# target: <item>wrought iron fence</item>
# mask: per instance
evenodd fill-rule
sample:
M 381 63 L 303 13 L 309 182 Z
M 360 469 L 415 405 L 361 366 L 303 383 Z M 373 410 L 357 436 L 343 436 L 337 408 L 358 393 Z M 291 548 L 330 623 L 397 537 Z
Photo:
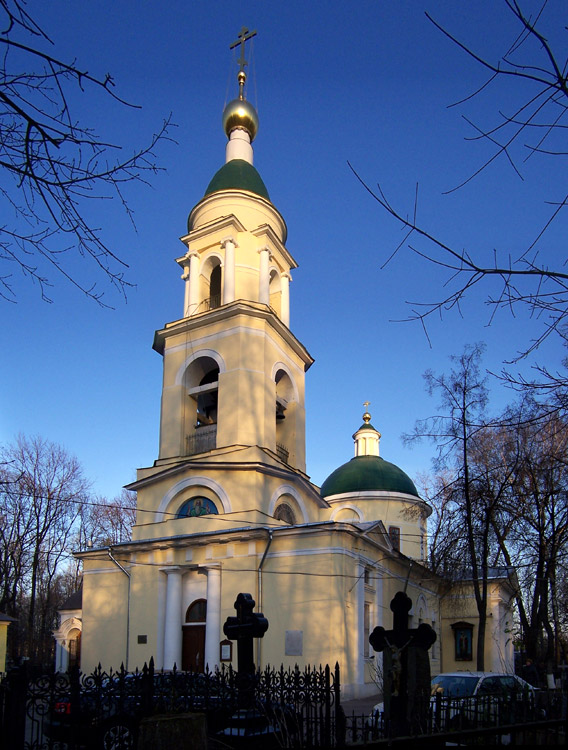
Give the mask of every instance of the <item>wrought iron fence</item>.
M 77 750 L 84 747 L 134 750 L 140 725 L 145 717 L 167 714 L 205 713 L 208 735 L 230 747 L 237 740 L 261 741 L 263 747 L 334 747 L 342 744 L 339 667 L 301 670 L 267 669 L 257 672 L 251 683 L 244 685 L 237 672 L 230 668 L 204 673 L 169 671 L 155 671 L 152 662 L 142 670 L 129 673 L 124 670 L 104 672 L 100 667 L 91 674 L 81 674 L 77 668 L 65 673 L 38 674 L 21 667 L 10 673 L 0 685 L 0 728 L 5 748 L 17 750 Z
M 568 695 L 560 690 L 547 691 L 543 690 L 531 695 L 507 696 L 489 695 L 454 698 L 438 695 L 432 697 L 427 721 L 423 727 L 416 727 L 412 738 L 392 736 L 381 712 L 377 711 L 367 715 L 349 714 L 345 720 L 345 740 L 347 745 L 355 744 L 374 747 L 381 745 L 421 745 L 434 746 L 484 744 L 510 745 L 555 744 L 565 745 L 568 719 Z

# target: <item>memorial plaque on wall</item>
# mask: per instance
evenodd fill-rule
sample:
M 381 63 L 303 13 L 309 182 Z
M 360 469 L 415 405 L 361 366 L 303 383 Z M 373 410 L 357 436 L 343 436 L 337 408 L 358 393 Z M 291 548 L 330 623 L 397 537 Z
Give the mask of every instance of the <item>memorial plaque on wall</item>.
M 287 630 L 285 634 L 285 655 L 296 656 L 301 656 L 303 653 L 303 631 L 299 630 Z

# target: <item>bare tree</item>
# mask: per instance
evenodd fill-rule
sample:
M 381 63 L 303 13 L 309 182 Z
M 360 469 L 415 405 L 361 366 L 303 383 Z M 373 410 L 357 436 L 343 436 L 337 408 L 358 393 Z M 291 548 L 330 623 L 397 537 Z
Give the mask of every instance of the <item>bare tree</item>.
M 468 566 L 468 558 L 467 545 L 463 536 L 463 521 L 459 506 L 453 493 L 452 488 L 455 477 L 453 470 L 441 469 L 436 473 L 422 476 L 419 481 L 421 489 L 420 494 L 432 508 L 432 513 L 428 520 L 428 565 L 435 573 L 451 580 L 455 579 L 457 571 L 463 572 Z
M 20 436 L 14 444 L 0 448 L 0 460 L 4 468 L 0 493 L 0 512 L 3 518 L 3 534 L 9 544 L 2 588 L 7 594 L 7 604 L 11 614 L 25 617 L 26 651 L 31 658 L 41 658 L 39 632 L 45 632 L 48 620 L 46 607 L 38 606 L 42 601 L 51 607 L 52 614 L 56 604 L 48 594 L 55 579 L 69 555 L 68 546 L 79 516 L 79 509 L 87 498 L 88 486 L 77 460 L 62 448 L 39 437 L 27 438 Z
M 123 489 L 120 495 L 110 500 L 100 497 L 95 498 L 82 508 L 80 546 L 109 546 L 131 541 L 131 531 L 136 519 L 136 493 Z
M 483 262 L 480 248 L 460 249 L 444 241 L 442 229 L 430 227 L 418 218 L 418 187 L 413 211 L 393 206 L 380 183 L 375 190 L 361 179 L 356 171 L 351 167 L 365 188 L 383 209 L 407 230 L 402 241 L 387 260 L 385 266 L 406 245 L 417 256 L 437 265 L 446 274 L 439 300 L 413 302 L 409 319 L 420 321 L 426 330 L 427 321 L 432 314 L 459 308 L 466 295 L 495 279 L 497 287 L 491 286 L 487 299 L 494 312 L 506 307 L 513 312 L 519 306 L 526 307 L 543 321 L 541 332 L 534 341 L 525 342 L 521 356 L 531 353 L 552 333 L 561 330 L 568 321 L 568 277 L 563 258 L 541 258 L 546 231 L 566 207 L 568 195 L 548 196 L 549 214 L 543 226 L 538 226 L 526 246 L 515 253 L 494 251 L 493 263 Z M 490 142 L 494 152 L 478 169 L 454 189 L 461 187 L 472 180 L 497 159 L 506 159 L 520 177 L 520 162 L 526 158 L 567 156 L 568 150 L 565 140 L 568 112 L 568 61 L 564 50 L 555 50 L 539 28 L 546 18 L 547 0 L 543 0 L 537 13 L 528 16 L 518 0 L 504 0 L 514 25 L 514 37 L 499 61 L 492 61 L 478 54 L 427 14 L 428 18 L 447 38 L 489 74 L 485 84 L 457 104 L 482 95 L 486 88 L 501 80 L 524 91 L 523 103 L 508 113 L 504 106 L 493 123 L 481 125 L 468 121 L 474 130 L 474 139 Z
M 59 275 L 92 299 L 103 305 L 103 293 L 97 285 L 100 280 L 124 294 L 130 283 L 124 276 L 127 265 L 105 241 L 101 232 L 90 223 L 85 210 L 88 199 L 116 198 L 132 220 L 132 214 L 123 191 L 129 182 L 146 180 L 146 176 L 156 172 L 155 148 L 167 135 L 170 122 L 166 120 L 143 148 L 125 154 L 119 146 L 99 138 L 88 125 L 82 124 L 71 104 L 76 94 L 105 97 L 107 105 L 130 106 L 115 93 L 113 80 L 109 74 L 99 77 L 80 67 L 75 61 L 67 62 L 51 53 L 51 39 L 27 11 L 24 0 L 0 0 L 0 173 L 2 177 L 0 192 L 4 205 L 3 221 L 0 225 L 0 298 L 16 302 L 19 280 L 16 273 L 37 284 L 43 299 L 49 302 L 48 290 L 53 284 L 53 277 Z M 83 271 L 78 270 L 75 260 L 80 259 Z
M 558 412 L 526 398 L 508 408 L 501 417 L 493 422 L 478 421 L 470 423 L 466 452 L 459 441 L 449 445 L 447 436 L 453 432 L 447 425 L 448 412 L 430 421 L 431 433 L 446 444 L 444 459 L 438 473 L 425 484 L 425 495 L 434 509 L 430 524 L 430 561 L 433 569 L 453 579 L 463 577 L 464 568 L 471 567 L 478 608 L 483 606 L 486 593 L 484 578 L 490 579 L 493 567 L 516 572 L 510 579 L 516 589 L 516 602 L 524 649 L 533 659 L 546 662 L 550 672 L 567 638 L 565 611 L 568 582 L 568 464 L 566 458 L 568 447 L 568 425 Z M 463 391 L 450 378 L 446 378 L 446 404 L 450 393 L 457 399 Z M 417 426 L 417 434 L 425 431 L 426 422 Z M 467 459 L 467 485 L 465 468 L 461 463 Z M 458 420 L 464 410 L 457 409 Z
M 493 510 L 493 500 L 480 490 L 479 481 L 473 470 L 473 451 L 486 425 L 485 416 L 488 396 L 485 378 L 481 377 L 480 364 L 483 347 L 478 344 L 464 348 L 462 355 L 451 357 L 453 366 L 449 374 L 438 374 L 428 371 L 424 375 L 428 393 L 440 397 L 440 411 L 430 418 L 418 421 L 412 434 L 403 436 L 407 443 L 427 438 L 437 445 L 436 469 L 446 472 L 446 480 L 440 485 L 437 505 L 443 518 L 451 520 L 451 527 L 439 535 L 439 544 L 444 540 L 446 547 L 440 556 L 447 569 L 449 561 L 448 546 L 453 544 L 453 560 L 454 578 L 471 579 L 479 620 L 477 639 L 477 668 L 483 671 L 488 597 L 488 586 L 491 564 L 491 521 Z M 431 548 L 431 555 L 440 554 L 440 546 Z M 447 532 L 456 534 L 453 538 Z
M 72 537 L 68 546 L 69 551 L 83 550 L 90 547 L 107 547 L 131 541 L 132 528 L 136 520 L 136 493 L 123 489 L 120 495 L 110 500 L 103 497 L 93 497 L 81 505 L 79 511 L 79 523 Z M 69 559 L 63 573 L 64 579 L 59 582 L 69 594 L 78 589 L 81 583 L 82 575 L 82 562 L 74 557 Z
M 8 464 L 2 464 L 0 471 L 0 491 L 1 495 L 0 526 L 0 610 L 14 616 L 17 609 L 18 593 L 29 567 L 27 552 L 24 544 L 25 534 L 27 527 L 27 518 L 16 487 L 18 477 L 13 475 Z
M 506 411 L 500 427 L 492 430 L 491 439 L 485 450 L 485 461 L 492 466 L 492 476 L 506 472 L 509 490 L 501 499 L 499 516 L 495 516 L 495 532 L 503 559 L 518 570 L 519 587 L 517 602 L 525 649 L 531 658 L 543 657 L 550 667 L 558 656 L 557 648 L 567 634 L 564 629 L 565 602 L 563 596 L 568 581 L 566 577 L 566 561 L 568 554 L 568 424 L 556 413 L 526 399 Z

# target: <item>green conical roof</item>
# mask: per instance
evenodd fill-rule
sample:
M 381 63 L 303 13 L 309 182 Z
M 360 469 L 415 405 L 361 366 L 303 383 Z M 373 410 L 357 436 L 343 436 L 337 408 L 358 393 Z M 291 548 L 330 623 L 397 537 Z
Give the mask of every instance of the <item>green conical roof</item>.
M 322 498 L 339 494 L 366 491 L 387 491 L 407 494 L 419 497 L 415 485 L 405 472 L 396 465 L 385 460 L 378 456 L 364 455 L 352 459 L 335 470 L 323 483 L 321 487 Z
M 208 186 L 205 192 L 205 196 L 221 190 L 234 189 L 239 189 L 248 191 L 256 194 L 270 201 L 268 192 L 264 183 L 259 173 L 253 165 L 242 159 L 233 159 L 222 166 L 213 177 Z

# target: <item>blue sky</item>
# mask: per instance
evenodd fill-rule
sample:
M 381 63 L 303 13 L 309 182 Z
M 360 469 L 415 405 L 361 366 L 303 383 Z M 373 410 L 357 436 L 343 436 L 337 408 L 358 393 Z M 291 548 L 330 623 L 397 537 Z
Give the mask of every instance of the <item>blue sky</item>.
M 564 195 L 565 177 L 562 159 L 534 159 L 522 164 L 523 180 L 501 159 L 461 190 L 443 195 L 479 167 L 491 152 L 489 144 L 464 140 L 473 134 L 463 114 L 482 124 L 495 124 L 500 109 L 512 108 L 528 93 L 518 82 L 490 89 L 461 107 L 447 108 L 479 88 L 487 75 L 431 25 L 424 10 L 481 53 L 497 60 L 517 34 L 504 3 L 497 1 L 421 0 L 338 2 L 133 2 L 53 2 L 28 5 L 56 44 L 52 51 L 97 75 L 112 72 L 118 93 L 142 109 L 125 109 L 100 96 L 77 98 L 77 113 L 105 139 L 123 144 L 128 151 L 147 142 L 171 111 L 176 127 L 157 153 L 162 170 L 147 186 L 133 185 L 128 195 L 136 224 L 135 231 L 116 202 L 92 201 L 87 210 L 111 247 L 129 264 L 128 279 L 136 285 L 125 302 L 110 290 L 105 298 L 115 309 L 102 309 L 57 277 L 51 306 L 41 301 L 37 288 L 19 283 L 18 304 L 0 303 L 4 323 L 0 332 L 3 355 L 0 442 L 11 441 L 19 432 L 60 442 L 81 461 L 96 493 L 110 497 L 157 457 L 162 359 L 151 348 L 154 330 L 181 316 L 184 290 L 176 262 L 189 213 L 224 160 L 225 137 L 220 124 L 224 103 L 237 94 L 229 46 L 243 25 L 256 30 L 248 96 L 259 109 L 260 126 L 255 145 L 255 163 L 288 227 L 288 248 L 298 263 L 291 288 L 291 329 L 316 360 L 307 376 L 307 470 L 316 484 L 353 455 L 352 433 L 360 426 L 364 400 L 371 401 L 372 422 L 382 433 L 381 456 L 403 467 L 412 478 L 429 469 L 432 447 L 404 448 L 400 435 L 437 408 L 424 391 L 422 372 L 448 369 L 448 355 L 460 353 L 465 343 L 487 342 L 486 367 L 497 373 L 540 330 L 541 321 L 503 311 L 491 322 L 485 299 L 488 288 L 478 289 L 464 304 L 462 317 L 455 310 L 429 323 L 430 342 L 418 324 L 398 322 L 410 314 L 407 302 L 440 299 L 444 274 L 404 250 L 383 270 L 382 266 L 403 237 L 400 229 L 362 188 L 348 167 L 348 160 L 370 185 L 380 184 L 393 204 L 410 213 L 419 182 L 419 218 L 451 245 L 475 249 L 485 258 L 496 248 L 517 257 L 541 227 L 550 201 Z M 566 216 L 562 216 L 547 234 L 541 252 L 558 269 L 566 258 Z M 542 24 L 552 40 L 565 41 L 566 6 L 561 0 L 550 1 Z M 554 369 L 565 355 L 557 339 L 538 350 L 536 360 Z M 513 396 L 494 381 L 491 401 L 496 411 Z M 541 4 L 530 1 L 522 6 L 535 10 Z M 517 366 L 528 373 L 533 360 Z

